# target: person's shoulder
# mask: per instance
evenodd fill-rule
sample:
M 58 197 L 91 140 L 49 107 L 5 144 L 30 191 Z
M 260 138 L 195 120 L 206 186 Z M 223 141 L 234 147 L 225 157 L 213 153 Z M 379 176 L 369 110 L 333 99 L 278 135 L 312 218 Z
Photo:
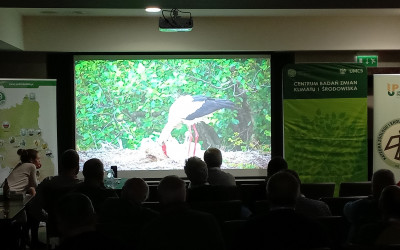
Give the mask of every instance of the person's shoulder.
M 328 206 L 325 202 L 318 200 L 312 199 L 305 197 L 299 197 L 297 202 L 300 203 L 304 203 L 316 206 L 324 207 L 328 207 Z
M 369 206 L 374 203 L 374 200 L 372 198 L 368 197 L 364 198 L 362 198 L 352 201 L 346 203 L 344 207 L 346 208 L 344 209 L 355 209 L 362 208 L 368 206 Z
M 105 206 L 125 206 L 129 205 L 123 200 L 119 198 L 115 197 L 109 197 L 106 199 L 105 200 L 103 204 Z
M 143 217 L 150 218 L 154 218 L 154 219 L 159 217 L 160 215 L 160 213 L 159 212 L 152 209 L 141 206 L 141 213 L 145 216 Z
M 86 232 L 67 239 L 60 244 L 58 250 L 70 250 L 74 249 L 75 250 L 96 249 L 100 250 L 119 249 L 125 249 L 124 247 L 110 238 L 108 236 L 96 231 Z
M 209 167 L 208 169 L 208 173 L 213 173 L 220 172 L 220 168 L 216 167 Z
M 217 222 L 215 218 L 212 214 L 205 212 L 191 209 L 187 209 L 185 213 L 187 214 L 183 215 L 192 221 L 195 222 L 202 224 L 217 224 Z
M 49 176 L 45 177 L 40 183 L 39 186 L 43 186 L 47 185 L 53 181 L 51 180 L 55 177 L 53 176 Z
M 112 198 L 110 197 L 118 198 L 118 196 L 115 190 L 112 189 L 102 188 L 101 189 L 105 196 L 109 197 Z
M 21 166 L 21 168 L 31 169 L 29 170 L 33 169 L 36 170 L 36 166 L 32 163 L 26 162 L 27 163 L 23 163 Z
M 75 189 L 76 190 L 82 190 L 86 188 L 86 186 L 84 182 L 80 182 L 76 184 Z
M 221 171 L 225 177 L 226 179 L 229 183 L 229 184 L 234 186 L 236 185 L 235 178 L 232 174 L 224 171 Z

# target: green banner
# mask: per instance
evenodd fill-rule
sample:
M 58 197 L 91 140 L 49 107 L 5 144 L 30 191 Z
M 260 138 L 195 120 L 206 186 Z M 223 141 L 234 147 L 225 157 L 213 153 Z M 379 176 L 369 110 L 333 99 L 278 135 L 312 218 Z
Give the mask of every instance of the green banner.
M 17 149 L 35 149 L 38 153 L 42 166 L 38 171 L 38 180 L 42 181 L 45 177 L 57 174 L 57 165 L 58 161 L 57 148 L 57 130 L 56 109 L 57 105 L 56 96 L 56 80 L 52 79 L 2 79 L 0 81 L 0 181 L 4 180 L 19 161 L 19 157 L 17 153 Z
M 35 80 L 29 79 L 1 79 L 0 82 L 0 86 L 2 86 L 5 88 L 38 88 L 41 86 L 56 86 L 56 82 L 54 80 L 50 79 L 46 80 L 46 79 Z
M 285 157 L 290 168 L 298 171 L 303 182 L 334 182 L 339 183 L 347 181 L 367 181 L 367 72 L 364 66 L 360 64 L 297 64 L 295 65 L 287 65 L 284 69 L 284 144 Z
M 366 98 L 367 86 L 366 82 L 367 70 L 362 64 L 327 64 L 292 64 L 285 67 L 283 75 L 284 83 L 284 99 L 314 99 L 327 98 L 356 98 L 354 97 Z

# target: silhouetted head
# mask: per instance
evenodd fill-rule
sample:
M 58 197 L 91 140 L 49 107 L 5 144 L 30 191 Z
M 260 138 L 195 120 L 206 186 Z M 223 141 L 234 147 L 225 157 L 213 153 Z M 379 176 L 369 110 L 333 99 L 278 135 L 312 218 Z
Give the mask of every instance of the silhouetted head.
M 286 172 L 293 175 L 296 179 L 298 181 L 299 185 L 301 185 L 301 181 L 299 176 L 297 172 L 295 170 L 289 169 L 284 169 L 286 170 L 282 170 L 282 172 Z
M 379 201 L 379 205 L 385 219 L 393 218 L 400 219 L 400 187 L 399 187 L 395 185 L 391 185 L 386 187 L 385 187 L 382 192 Z
M 380 169 L 375 172 L 372 177 L 372 191 L 373 197 L 378 200 L 384 188 L 391 185 L 395 185 L 395 180 L 393 172 L 387 169 Z
M 282 171 L 275 174 L 270 177 L 267 183 L 267 194 L 269 202 L 270 202 L 271 208 L 276 207 L 289 207 L 294 208 L 296 204 L 297 199 L 300 193 L 300 186 L 298 181 L 292 174 L 287 172 Z
M 191 157 L 185 161 L 184 171 L 190 181 L 193 185 L 201 185 L 206 183 L 207 181 L 208 175 L 208 171 L 207 166 L 205 162 L 199 158 L 194 156 L 195 157 Z
M 17 153 L 20 157 L 21 164 L 22 163 L 31 163 L 35 165 L 37 169 L 41 167 L 40 158 L 38 154 L 38 151 L 34 149 L 18 149 Z
M 222 154 L 220 150 L 216 148 L 208 148 L 204 153 L 204 160 L 208 168 L 215 167 L 220 167 L 222 164 Z
M 276 173 L 277 173 L 282 170 L 288 169 L 288 165 L 285 159 L 280 156 L 274 156 L 269 162 L 267 168 L 267 177 L 269 177 Z
M 165 205 L 176 203 L 181 203 L 186 201 L 186 186 L 184 181 L 177 176 L 173 175 L 171 175 L 163 178 L 160 182 L 158 186 L 158 191 L 160 198 L 161 203 Z
M 122 189 L 121 196 L 121 197 L 134 203 L 139 204 L 143 203 L 148 198 L 149 190 L 148 184 L 142 179 L 140 178 L 129 178 L 125 183 Z
M 78 174 L 79 170 L 79 157 L 78 153 L 74 150 L 73 149 L 69 149 L 65 151 L 64 151 L 61 157 L 61 164 L 59 170 L 60 174 L 74 175 Z
M 70 236 L 87 231 L 94 231 L 95 229 L 96 222 L 94 209 L 90 200 L 88 197 L 80 193 L 71 193 L 62 197 L 56 202 L 55 206 L 55 212 L 58 226 L 61 234 L 64 238 Z
M 104 174 L 104 168 L 103 164 L 100 160 L 96 158 L 92 158 L 84 163 L 83 170 L 82 172 L 84 177 L 84 181 L 86 182 L 88 181 L 103 182 Z

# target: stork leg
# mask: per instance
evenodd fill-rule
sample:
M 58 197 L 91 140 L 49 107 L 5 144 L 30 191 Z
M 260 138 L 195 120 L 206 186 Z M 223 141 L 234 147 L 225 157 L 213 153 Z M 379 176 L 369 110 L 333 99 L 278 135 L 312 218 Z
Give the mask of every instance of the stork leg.
M 188 140 L 189 138 L 188 143 L 188 154 L 189 156 L 190 152 L 191 143 L 193 139 L 191 127 L 191 125 L 188 125 L 188 133 L 189 131 L 188 136 L 189 137 Z
M 197 130 L 195 124 L 193 124 L 193 128 L 195 133 L 195 142 L 194 147 L 193 156 L 195 156 L 197 141 L 198 142 L 199 135 Z

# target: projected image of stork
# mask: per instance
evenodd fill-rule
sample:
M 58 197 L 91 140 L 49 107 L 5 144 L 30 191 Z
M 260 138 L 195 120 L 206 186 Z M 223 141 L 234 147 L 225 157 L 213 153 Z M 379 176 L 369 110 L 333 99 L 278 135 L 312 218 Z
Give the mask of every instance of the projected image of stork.
M 194 145 L 193 156 L 196 152 L 196 146 L 198 141 L 199 135 L 195 124 L 201 121 L 207 122 L 207 116 L 218 110 L 225 108 L 232 109 L 236 109 L 234 104 L 232 101 L 224 99 L 217 99 L 199 95 L 195 96 L 185 95 L 176 99 L 169 109 L 168 120 L 161 133 L 158 141 L 162 146 L 163 151 L 166 156 L 170 156 L 168 152 L 172 150 L 167 148 L 167 141 L 173 138 L 171 134 L 172 130 L 184 124 L 188 127 L 187 135 L 188 151 L 188 156 L 190 153 L 190 146 L 193 140 L 192 127 L 194 131 Z

